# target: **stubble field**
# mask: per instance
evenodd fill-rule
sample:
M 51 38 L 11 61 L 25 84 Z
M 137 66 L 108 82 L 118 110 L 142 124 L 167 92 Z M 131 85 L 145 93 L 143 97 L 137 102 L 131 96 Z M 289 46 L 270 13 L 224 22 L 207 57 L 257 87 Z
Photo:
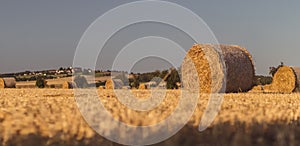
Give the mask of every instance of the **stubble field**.
M 300 145 L 300 94 L 279 94 L 245 93 L 238 94 L 224 94 L 224 99 L 220 111 L 211 126 L 201 133 L 197 130 L 201 115 L 205 109 L 208 100 L 205 96 L 199 99 L 197 107 L 189 122 L 175 135 L 169 139 L 156 145 L 260 145 Z M 118 145 L 100 136 L 88 126 L 78 110 L 74 95 L 74 91 L 70 89 L 5 89 L 0 91 L 0 144 L 3 145 Z M 177 105 L 180 92 L 180 90 L 168 90 L 164 99 L 157 107 L 150 111 L 140 112 L 129 109 L 118 101 L 115 94 L 112 90 L 98 90 L 99 98 L 107 109 L 114 117 L 114 118 L 130 125 L 143 126 L 154 124 L 163 120 L 170 115 Z M 139 98 L 147 98 L 150 92 L 146 90 L 134 90 L 131 92 Z M 101 123 L 109 126 L 110 123 Z

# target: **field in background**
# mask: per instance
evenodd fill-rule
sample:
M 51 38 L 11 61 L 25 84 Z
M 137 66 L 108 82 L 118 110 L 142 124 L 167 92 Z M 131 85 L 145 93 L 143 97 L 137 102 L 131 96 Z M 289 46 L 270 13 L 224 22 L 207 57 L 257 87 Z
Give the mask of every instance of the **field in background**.
M 62 85 L 64 82 L 68 81 L 72 81 L 72 77 L 63 77 L 65 78 L 49 79 L 46 80 L 48 85 Z M 17 89 L 18 87 L 27 86 L 35 86 L 36 81 L 23 81 L 21 82 L 17 82 L 16 87 L 17 85 Z M 107 81 L 105 80 L 112 78 L 109 76 L 104 76 L 100 77 L 95 77 L 95 82 L 100 81 Z
M 300 145 L 300 94 L 268 94 L 243 93 L 239 94 L 226 94 L 220 111 L 212 124 L 208 129 L 201 133 L 197 131 L 197 126 L 209 98 L 203 96 L 199 99 L 197 109 L 188 124 L 174 136 L 164 142 L 156 145 L 260 145 Z M 77 108 L 73 94 L 73 90 L 67 89 L 2 89 L 0 93 L 0 141 L 1 145 L 119 145 L 109 141 L 98 135 L 86 124 Z M 114 93 L 112 90 L 99 90 L 99 97 L 106 107 L 112 114 L 116 118 L 126 123 L 133 125 L 148 125 L 162 120 L 172 112 L 178 101 L 179 90 L 168 90 L 164 101 L 156 108 L 146 113 L 134 112 L 118 102 Z M 131 92 L 139 97 L 147 97 L 149 92 L 142 90 L 134 90 Z

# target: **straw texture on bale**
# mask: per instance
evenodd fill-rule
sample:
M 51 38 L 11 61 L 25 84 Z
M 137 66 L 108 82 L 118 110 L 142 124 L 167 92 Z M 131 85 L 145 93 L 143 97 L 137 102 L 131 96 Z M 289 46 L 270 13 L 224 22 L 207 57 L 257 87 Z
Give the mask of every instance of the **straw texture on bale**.
M 114 89 L 113 79 L 112 81 L 112 79 L 108 79 L 105 84 L 105 88 L 108 89 Z
M 70 89 L 77 88 L 77 86 L 75 82 L 69 81 L 67 81 L 63 83 L 62 88 L 65 89 Z
M 256 86 L 255 86 L 250 90 L 247 92 L 252 93 L 262 93 L 264 88 L 263 87 L 262 85 L 258 85 Z
M 183 62 L 182 67 L 182 73 L 188 75 L 193 73 L 192 68 L 196 68 L 198 76 L 198 79 L 194 77 L 185 79 L 183 79 L 183 87 L 186 88 L 191 83 L 199 81 L 199 87 L 201 93 L 209 93 L 217 91 L 218 88 L 224 87 L 225 82 L 224 80 L 226 77 L 226 87 L 225 92 L 236 92 L 247 91 L 251 89 L 252 87 L 255 71 L 252 58 L 250 54 L 246 49 L 239 46 L 233 45 L 222 45 L 200 44 L 195 44 L 188 52 Z M 220 59 L 222 54 L 226 67 L 227 76 L 220 66 Z M 221 53 L 215 49 L 220 48 Z
M 0 78 L 0 88 L 16 88 L 16 82 L 15 78 Z
M 104 86 L 100 86 L 99 85 L 98 89 L 102 90 L 106 88 Z
M 291 93 L 291 92 L 299 90 L 298 88 L 299 86 L 299 70 L 298 68 L 294 68 L 287 66 L 283 66 L 279 68 L 274 75 L 272 83 L 264 86 L 264 92 L 283 93 Z
M 263 88 L 263 92 L 265 93 L 269 93 L 274 92 L 274 91 L 271 86 L 271 84 L 266 84 L 268 85 L 264 85 Z
M 300 67 L 292 67 L 294 71 L 294 72 L 296 75 L 296 87 L 294 91 L 296 92 L 300 92 Z
M 139 85 L 139 89 L 147 89 L 146 85 L 142 83 Z
M 120 79 L 108 79 L 105 84 L 105 89 L 121 89 L 122 88 L 124 84 L 123 83 Z

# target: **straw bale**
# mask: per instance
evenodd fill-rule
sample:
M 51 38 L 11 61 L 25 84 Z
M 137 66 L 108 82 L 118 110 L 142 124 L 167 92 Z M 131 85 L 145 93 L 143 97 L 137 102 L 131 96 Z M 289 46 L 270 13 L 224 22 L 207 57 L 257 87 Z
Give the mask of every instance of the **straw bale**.
M 5 83 L 3 79 L 1 77 L 0 79 L 0 88 L 5 88 Z
M 16 88 L 16 82 L 15 78 L 0 78 L 0 88 Z
M 114 87 L 112 79 L 108 79 L 105 84 L 105 89 L 114 89 Z
M 263 91 L 263 86 L 262 85 L 258 85 L 256 86 L 255 86 L 250 90 L 247 92 L 254 93 L 262 93 Z
M 70 89 L 77 88 L 77 86 L 75 82 L 69 81 L 65 81 L 62 86 L 63 89 Z
M 117 79 L 109 79 L 106 81 L 105 88 L 108 89 L 121 89 L 124 85 L 122 81 L 123 80 Z
M 183 88 L 192 88 L 192 83 L 199 81 L 200 93 L 209 93 L 219 91 L 220 88 L 224 87 L 225 82 L 224 80 L 226 76 L 226 86 L 225 93 L 234 92 L 247 91 L 251 89 L 253 85 L 253 80 L 255 71 L 252 58 L 250 54 L 246 49 L 239 46 L 233 45 L 222 45 L 200 44 L 195 44 L 188 52 L 183 62 L 182 67 L 182 73 L 187 75 L 194 76 L 194 77 L 183 79 Z M 222 55 L 225 62 L 227 75 L 222 69 L 220 59 Z M 193 75 L 192 66 L 193 64 L 196 69 L 198 74 L 198 79 Z M 217 48 L 220 48 L 221 52 L 217 51 Z
M 292 68 L 287 66 L 283 66 L 278 69 L 274 75 L 273 80 L 271 84 L 271 90 L 273 90 L 275 92 L 286 93 L 290 93 L 295 89 L 296 85 L 296 76 Z
M 299 81 L 300 69 L 296 67 L 283 66 L 279 68 L 274 75 L 272 83 L 264 87 L 264 92 L 281 93 L 290 93 L 294 91 L 299 91 Z
M 139 85 L 139 89 L 147 89 L 146 85 L 142 83 Z
M 263 92 L 266 93 L 271 93 L 275 91 L 273 90 L 271 84 L 266 84 L 268 85 L 264 85 L 263 88 Z

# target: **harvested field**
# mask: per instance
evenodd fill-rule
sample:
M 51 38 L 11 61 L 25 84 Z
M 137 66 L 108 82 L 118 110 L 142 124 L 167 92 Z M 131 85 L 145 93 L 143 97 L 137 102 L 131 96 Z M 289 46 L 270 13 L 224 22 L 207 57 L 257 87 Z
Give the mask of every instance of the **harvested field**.
M 24 85 L 26 84 L 21 84 L 21 85 L 17 83 L 16 88 L 22 89 L 25 88 L 37 88 L 35 84 L 30 84 Z
M 203 132 L 198 132 L 197 127 L 208 100 L 205 96 L 201 96 L 198 102 L 198 106 L 193 116 L 186 126 L 175 135 L 166 141 L 155 145 L 300 145 L 300 94 L 296 93 L 292 94 L 272 94 L 244 93 L 242 94 L 224 94 L 224 100 L 220 111 L 216 118 L 210 127 Z M 77 107 L 73 94 L 73 90 L 55 89 L 5 89 L 0 91 L 0 141 L 1 145 L 101 145 L 117 145 L 96 134 L 86 123 L 83 119 Z M 176 105 L 178 100 L 179 90 L 168 90 L 165 98 L 161 104 L 153 110 L 145 112 L 139 112 L 128 109 L 123 104 L 119 103 L 113 91 L 111 90 L 99 90 L 99 97 L 106 107 L 115 118 L 131 125 L 147 125 L 155 123 L 162 120 L 170 114 Z M 133 92 L 138 95 L 138 98 L 147 96 L 148 92 L 136 90 Z M 111 123 L 101 123 L 109 125 Z
M 68 77 L 64 78 L 52 79 L 45 80 L 47 81 L 47 85 L 52 86 L 54 88 L 63 88 L 63 84 L 65 84 L 65 82 L 71 82 L 73 81 L 72 77 Z M 37 82 L 35 81 L 25 81 L 21 82 L 17 82 L 16 84 L 16 88 L 36 88 L 35 83 Z M 106 76 L 102 77 L 95 77 L 95 82 L 101 81 L 102 82 L 106 81 L 108 79 L 112 77 Z

